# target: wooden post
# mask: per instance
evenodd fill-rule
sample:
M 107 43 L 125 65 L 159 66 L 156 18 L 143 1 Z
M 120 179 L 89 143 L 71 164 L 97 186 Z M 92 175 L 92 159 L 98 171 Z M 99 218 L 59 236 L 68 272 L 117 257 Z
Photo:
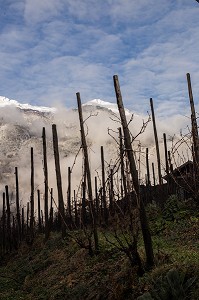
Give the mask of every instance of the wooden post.
M 151 182 L 150 177 L 149 162 L 149 152 L 147 147 L 146 150 L 146 167 L 147 171 L 146 178 L 146 193 L 147 203 L 151 202 L 152 200 Z
M 53 188 L 51 188 L 50 193 L 50 230 L 52 230 L 53 226 Z
M 42 231 L 41 216 L 41 212 L 40 197 L 40 190 L 37 190 L 38 204 L 38 227 L 40 234 Z
M 155 175 L 154 163 L 152 163 L 152 168 L 153 178 L 153 182 L 154 188 L 156 186 L 156 182 Z
M 79 219 L 77 207 L 77 203 L 75 189 L 74 191 L 74 201 L 75 215 L 75 222 L 76 228 L 79 228 Z
M 150 177 L 149 164 L 148 149 L 147 147 L 146 149 L 146 161 L 147 175 L 147 186 L 150 186 L 151 184 Z
M 159 145 L 157 133 L 155 117 L 154 109 L 153 104 L 153 100 L 154 99 L 150 98 L 150 102 L 152 117 L 153 124 L 154 134 L 156 149 L 157 160 L 158 170 L 159 185 L 163 184 L 162 183 L 161 167 L 160 156 Z
M 166 135 L 167 134 L 163 133 L 164 146 L 165 154 L 165 159 L 166 173 L 168 176 L 169 172 L 169 168 L 168 157 L 167 144 Z
M 104 157 L 104 153 L 103 146 L 101 146 L 101 157 L 102 173 L 102 206 L 103 204 L 102 208 L 103 208 L 104 219 L 106 226 L 108 223 L 108 213 L 106 199 L 106 194 L 105 177 L 105 172 Z
M 49 227 L 48 210 L 48 170 L 47 159 L 47 155 L 46 138 L 45 127 L 43 127 L 42 135 L 43 145 L 43 161 L 44 167 L 44 183 L 45 187 L 44 194 L 44 205 L 45 223 L 45 241 L 47 241 L 49 237 L 50 233 Z
M 17 218 L 17 222 L 18 236 L 20 242 L 21 240 L 21 224 L 20 213 L 19 198 L 19 191 L 18 176 L 18 169 L 19 168 L 15 167 L 15 172 L 16 188 L 16 202 Z
M 122 130 L 120 126 L 119 130 L 119 134 L 120 146 L 120 155 L 121 171 L 121 177 L 124 191 L 124 195 L 127 202 L 127 189 L 126 178 L 125 174 L 124 161 L 124 147 L 123 143 Z
M 6 184 L 5 188 L 6 200 L 6 209 L 7 207 L 6 211 L 7 215 L 6 219 L 7 221 L 6 231 L 7 245 L 8 248 L 11 252 L 12 247 L 11 242 L 11 216 L 10 205 L 9 196 L 8 187 Z
M 191 116 L 192 130 L 193 148 L 193 161 L 194 165 L 196 182 L 195 181 L 196 197 L 197 199 L 199 196 L 198 190 L 199 176 L 199 140 L 198 131 L 197 120 L 196 116 L 194 103 L 192 91 L 191 80 L 190 75 L 191 74 L 187 73 L 187 79 L 189 96 L 191 111 Z
M 71 202 L 71 170 L 69 166 L 68 169 L 68 184 L 67 199 L 68 212 L 69 216 L 69 225 L 71 229 L 73 225 L 72 215 Z
M 21 231 L 22 241 L 24 239 L 25 229 L 25 222 L 24 211 L 24 207 L 22 207 L 22 216 L 21 227 Z
M 197 121 L 196 116 L 194 103 L 192 91 L 191 80 L 190 75 L 191 74 L 187 73 L 187 78 L 188 88 L 189 96 L 191 111 L 192 130 L 193 138 L 193 142 L 195 158 L 197 163 L 199 162 L 199 153 L 198 136 L 198 132 Z
M 31 147 L 31 194 L 30 203 L 31 207 L 30 210 L 30 229 L 31 239 L 33 239 L 34 233 L 34 162 L 33 151 L 33 147 Z
M 80 93 L 76 93 L 77 99 L 78 109 L 80 125 L 81 137 L 82 146 L 84 153 L 85 166 L 86 170 L 85 169 L 87 179 L 88 193 L 89 200 L 91 208 L 92 221 L 93 225 L 93 232 L 94 238 L 95 250 L 97 251 L 99 250 L 99 246 L 98 237 L 96 220 L 95 215 L 95 211 L 93 203 L 92 187 L 91 178 L 91 174 L 90 169 L 88 156 L 87 145 L 85 136 L 84 125 L 82 110 L 81 102 Z
M 95 175 L 95 200 L 96 214 L 97 221 L 99 221 L 100 217 L 99 215 L 100 215 L 99 201 L 98 190 L 97 178 Z
M 171 174 L 173 171 L 173 165 L 171 161 L 171 154 L 169 150 L 168 153 L 168 157 L 169 167 Z
M 27 218 L 27 223 L 26 221 L 27 229 L 27 234 L 29 231 L 29 202 L 27 202 L 27 212 L 26 210 Z
M 65 217 L 64 206 L 63 194 L 62 187 L 61 171 L 60 167 L 60 163 L 58 145 L 58 139 L 56 125 L 54 124 L 52 125 L 53 143 L 54 153 L 55 163 L 56 177 L 57 181 L 58 199 L 58 206 L 59 212 L 58 219 L 59 227 L 61 223 L 62 233 L 62 234 L 63 239 L 66 235 Z
M 5 192 L 3 192 L 3 205 L 2 220 L 2 251 L 4 255 L 6 248 L 6 230 L 5 232 L 6 226 L 6 212 L 5 197 Z
M 113 178 L 113 170 L 111 167 L 110 171 L 109 180 L 109 203 L 110 201 L 109 205 L 109 209 L 111 214 L 114 214 L 114 193 Z
M 154 257 L 151 237 L 146 214 L 142 198 L 140 197 L 140 193 L 138 177 L 138 173 L 136 169 L 136 166 L 134 158 L 132 146 L 130 133 L 128 128 L 128 124 L 126 118 L 125 112 L 122 99 L 118 77 L 119 76 L 115 75 L 113 77 L 115 90 L 117 101 L 118 108 L 122 125 L 123 129 L 125 148 L 127 153 L 132 180 L 134 190 L 136 195 L 138 207 L 140 211 L 140 220 L 141 224 L 142 232 L 145 248 L 147 263 L 147 264 L 149 268 L 153 266 L 154 264 Z

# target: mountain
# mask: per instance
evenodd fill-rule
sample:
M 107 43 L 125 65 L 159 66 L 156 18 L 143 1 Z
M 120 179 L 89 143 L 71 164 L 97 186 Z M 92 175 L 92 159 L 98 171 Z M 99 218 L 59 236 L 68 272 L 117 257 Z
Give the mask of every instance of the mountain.
M 64 107 L 55 108 L 35 106 L 27 104 L 22 104 L 15 100 L 10 100 L 5 97 L 0 97 L 0 191 L 4 191 L 5 185 L 9 185 L 11 190 L 15 191 L 15 180 L 14 171 L 17 166 L 19 170 L 19 179 L 21 190 L 21 197 L 23 202 L 29 200 L 30 190 L 30 148 L 33 147 L 34 151 L 35 175 L 35 190 L 38 188 L 43 190 L 43 168 L 42 145 L 42 128 L 45 127 L 47 139 L 47 148 L 49 175 L 49 186 L 56 189 L 55 167 L 54 162 L 52 138 L 52 123 L 56 124 L 58 133 L 60 157 L 62 172 L 64 194 L 66 193 L 67 173 L 68 166 L 72 167 L 72 185 L 74 190 L 78 189 L 79 183 L 82 176 L 82 160 L 80 136 L 79 122 L 77 109 L 68 109 Z M 118 127 L 120 127 L 117 105 L 98 99 L 94 99 L 83 104 L 83 114 L 86 121 L 85 124 L 91 168 L 94 176 L 101 172 L 101 163 L 100 148 L 104 145 L 106 166 L 113 166 L 118 156 L 118 151 L 119 147 L 117 143 L 118 137 Z M 141 176 L 144 180 L 146 171 L 145 162 L 145 157 L 146 147 L 149 147 L 149 155 L 150 163 L 156 164 L 156 156 L 153 133 L 152 122 L 150 122 L 144 132 L 140 136 L 139 133 L 143 123 L 143 119 L 146 121 L 148 117 L 136 114 L 132 117 L 132 113 L 126 109 L 126 115 L 129 122 L 129 127 L 133 136 L 136 136 L 133 146 L 135 152 L 136 160 L 141 169 Z M 156 120 L 159 134 L 165 132 L 168 134 L 176 133 L 177 128 L 176 124 L 180 125 L 184 124 L 180 118 L 166 120 Z M 159 135 L 160 149 L 162 160 L 162 169 L 164 175 L 164 152 L 163 139 Z M 177 134 L 174 140 L 168 143 L 168 150 L 177 137 Z
M 87 107 L 91 106 L 92 107 L 96 107 L 97 109 L 101 109 L 110 111 L 110 112 L 118 114 L 118 109 L 117 104 L 104 101 L 100 99 L 94 99 L 90 101 L 89 101 L 84 104 L 83 103 L 83 107 Z M 132 112 L 131 112 L 127 109 L 125 109 L 126 116 L 131 116 L 132 114 Z
M 54 108 L 39 106 L 34 106 L 27 104 L 22 104 L 15 100 L 11 100 L 5 97 L 0 97 L 0 145 L 1 149 L 0 156 L 0 190 L 4 192 L 4 186 L 9 185 L 11 190 L 15 190 L 15 183 L 14 170 L 17 166 L 19 170 L 19 180 L 21 183 L 21 193 L 28 201 L 30 186 L 30 148 L 33 147 L 34 151 L 35 175 L 35 184 L 43 187 L 42 142 L 42 128 L 46 127 L 48 160 L 50 179 L 51 186 L 55 187 L 55 181 L 54 163 L 51 126 L 54 122 L 57 125 L 60 155 L 63 177 L 63 181 L 67 180 L 67 166 L 73 166 L 75 157 L 81 147 L 80 139 L 79 124 L 77 109 L 69 110 L 65 108 Z M 84 118 L 87 119 L 88 133 L 87 139 L 90 151 L 93 157 L 95 152 L 95 158 L 91 161 L 93 170 L 100 167 L 100 146 L 104 145 L 106 149 L 105 154 L 107 161 L 117 154 L 117 148 L 113 140 L 108 134 L 107 127 L 117 130 L 118 124 L 114 124 L 110 117 L 113 118 L 117 112 L 117 105 L 112 103 L 106 102 L 99 99 L 95 99 L 83 104 L 83 108 Z M 81 153 L 76 160 L 73 172 L 74 181 L 74 185 L 78 185 L 82 170 L 82 159 Z M 127 115 L 130 115 L 130 111 L 126 110 Z
M 29 104 L 22 104 L 15 100 L 9 99 L 5 97 L 0 96 L 0 108 L 8 106 L 12 106 L 20 109 L 26 111 L 24 110 L 28 110 L 40 112 L 52 112 L 52 113 L 56 111 L 56 109 L 54 108 L 45 107 L 41 106 L 33 106 Z

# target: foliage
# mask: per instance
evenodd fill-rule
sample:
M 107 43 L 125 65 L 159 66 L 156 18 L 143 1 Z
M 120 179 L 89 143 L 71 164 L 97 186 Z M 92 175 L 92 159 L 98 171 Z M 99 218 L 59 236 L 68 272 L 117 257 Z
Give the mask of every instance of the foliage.
M 179 211 L 179 203 L 178 199 L 176 195 L 171 195 L 167 200 L 164 205 L 163 214 L 163 218 L 168 221 L 173 221 L 175 220 L 175 216 L 178 211 Z
M 153 300 L 151 299 L 158 300 L 180 300 L 187 299 L 189 290 L 196 280 L 196 277 L 188 278 L 190 279 L 185 279 L 185 273 L 179 273 L 177 269 L 172 269 L 164 276 L 159 277 L 154 284 L 152 291 L 150 293 L 148 292 L 138 298 L 138 300 Z
M 106 299 L 110 300 L 135 299 L 140 296 L 144 299 L 155 299 L 155 293 L 159 296 L 162 292 L 158 288 L 165 289 L 170 288 L 168 277 L 172 283 L 173 279 L 169 270 L 177 270 L 176 280 L 179 291 L 184 292 L 188 299 L 195 300 L 199 299 L 199 283 L 195 279 L 199 271 L 198 237 L 197 233 L 199 228 L 198 213 L 188 209 L 184 204 L 179 203 L 179 211 L 174 213 L 175 218 L 174 221 L 164 219 L 161 211 L 154 202 L 147 208 L 150 219 L 150 224 L 153 230 L 153 242 L 156 266 L 150 272 L 146 272 L 142 277 L 137 276 L 137 269 L 132 267 L 124 252 L 118 249 L 121 243 L 126 247 L 131 241 L 129 236 L 130 230 L 124 231 L 126 226 L 115 235 L 114 228 L 104 229 L 99 232 L 100 252 L 96 255 L 90 256 L 87 249 L 80 247 L 75 240 L 78 235 L 83 236 L 81 231 L 75 233 L 74 239 L 63 240 L 59 233 L 52 233 L 50 239 L 44 244 L 43 235 L 37 237 L 32 245 L 28 246 L 23 242 L 16 256 L 10 256 L 0 267 L 0 273 L 6 277 L 0 277 L 0 299 L 27 299 L 42 300 L 65 299 Z M 142 263 L 145 260 L 142 237 L 138 241 L 138 249 Z M 158 232 L 154 230 L 155 226 L 157 231 L 157 222 L 164 222 L 162 230 Z M 179 219 L 175 216 L 182 211 L 186 211 L 183 218 Z M 171 297 L 169 300 L 176 299 Z

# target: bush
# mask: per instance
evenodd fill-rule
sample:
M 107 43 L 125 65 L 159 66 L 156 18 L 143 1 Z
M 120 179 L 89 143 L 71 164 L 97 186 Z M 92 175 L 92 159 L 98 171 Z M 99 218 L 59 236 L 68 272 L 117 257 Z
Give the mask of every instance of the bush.
M 189 290 L 191 286 L 192 286 L 196 279 L 196 277 L 193 277 L 186 280 L 185 277 L 185 273 L 179 273 L 179 271 L 175 269 L 172 269 L 168 271 L 168 273 L 164 276 L 160 276 L 156 281 L 154 284 L 152 291 L 150 293 L 148 292 L 139 297 L 138 296 L 138 300 L 180 300 L 187 299 Z

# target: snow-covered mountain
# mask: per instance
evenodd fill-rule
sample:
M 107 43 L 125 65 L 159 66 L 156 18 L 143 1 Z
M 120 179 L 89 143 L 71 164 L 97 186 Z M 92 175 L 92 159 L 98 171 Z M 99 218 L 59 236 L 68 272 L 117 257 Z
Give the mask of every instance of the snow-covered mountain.
M 90 101 L 89 101 L 84 104 L 82 105 L 84 106 L 86 106 L 97 107 L 99 110 L 100 108 L 109 110 L 109 111 L 117 114 L 118 113 L 118 109 L 117 104 L 104 101 L 100 99 L 94 99 Z M 126 116 L 128 116 L 132 115 L 132 111 L 131 113 L 128 109 L 125 109 Z
M 58 124 L 57 125 L 61 163 L 63 170 L 63 177 L 66 181 L 67 176 L 66 171 L 68 166 L 73 166 L 74 158 L 81 146 L 80 139 L 79 123 L 77 109 L 69 110 L 65 108 L 55 108 L 35 106 L 27 104 L 22 104 L 15 100 L 11 100 L 1 96 L 0 101 L 0 190 L 4 191 L 4 186 L 8 184 L 14 190 L 15 181 L 14 174 L 15 167 L 19 167 L 19 173 L 21 186 L 27 188 L 27 195 L 29 195 L 30 175 L 30 149 L 32 146 L 34 150 L 35 170 L 35 181 L 38 186 L 43 185 L 42 146 L 42 128 L 46 127 L 48 159 L 51 187 L 55 184 L 54 164 L 52 138 L 52 123 Z M 112 125 L 112 121 L 109 117 L 114 113 L 118 113 L 116 104 L 103 101 L 99 99 L 95 99 L 83 104 L 83 110 L 85 120 L 93 111 L 96 117 L 89 117 L 87 121 L 88 129 L 88 134 L 87 138 L 91 151 L 95 152 L 95 157 L 92 163 L 93 170 L 100 166 L 100 155 L 97 154 L 102 144 L 106 147 L 106 157 L 108 161 L 112 154 L 115 155 L 117 151 L 113 142 L 107 132 L 107 128 L 118 127 L 118 123 Z M 74 182 L 78 182 L 82 170 L 79 164 L 82 164 L 81 154 L 76 163 L 76 171 L 74 167 Z M 130 115 L 130 112 L 126 110 L 127 115 Z
M 49 185 L 56 188 L 55 170 L 53 153 L 52 136 L 52 124 L 56 123 L 58 132 L 60 157 L 61 161 L 63 182 L 67 183 L 67 166 L 73 167 L 73 188 L 76 189 L 82 175 L 82 158 L 81 153 L 76 159 L 76 155 L 81 148 L 79 123 L 77 109 L 55 108 L 35 106 L 27 104 L 22 104 L 15 100 L 11 100 L 5 97 L 0 97 L 0 191 L 3 191 L 6 184 L 8 184 L 14 192 L 15 181 L 14 172 L 15 167 L 19 167 L 19 178 L 21 190 L 25 189 L 25 194 L 23 191 L 23 201 L 27 201 L 30 194 L 30 148 L 33 147 L 34 151 L 35 173 L 35 182 L 36 188 L 43 190 L 42 127 L 46 127 L 48 164 L 49 170 Z M 96 176 L 96 172 L 101 172 L 100 151 L 100 147 L 104 145 L 106 165 L 114 165 L 115 158 L 118 154 L 118 145 L 116 141 L 118 137 L 118 129 L 121 125 L 117 117 L 118 111 L 116 104 L 103 101 L 99 99 L 95 99 L 83 104 L 83 113 L 86 120 L 87 132 L 87 139 L 89 147 L 91 167 Z M 145 151 L 147 146 L 149 149 L 149 156 L 150 162 L 156 162 L 152 122 L 150 122 L 143 134 L 138 136 L 133 146 L 135 150 L 135 155 L 141 155 L 136 159 L 141 161 L 141 167 L 142 179 L 145 175 Z M 171 119 L 166 122 L 157 120 L 158 124 L 159 135 L 165 132 L 169 134 L 176 133 L 176 124 L 181 125 L 184 121 L 178 117 L 178 119 Z M 146 122 L 147 116 L 134 114 L 133 121 L 128 124 L 133 136 L 137 136 L 143 124 L 143 118 Z M 159 136 L 160 145 L 160 150 L 163 162 L 164 156 L 163 140 Z M 131 119 L 132 113 L 126 109 L 127 120 Z M 137 147 L 141 142 L 142 148 Z M 66 190 L 66 183 L 62 187 Z M 162 167 L 164 168 L 164 161 Z
M 8 106 L 12 106 L 23 110 L 31 110 L 41 112 L 52 112 L 52 113 L 56 111 L 56 109 L 54 108 L 39 106 L 33 106 L 29 104 L 22 104 L 15 100 L 0 96 L 0 108 Z

